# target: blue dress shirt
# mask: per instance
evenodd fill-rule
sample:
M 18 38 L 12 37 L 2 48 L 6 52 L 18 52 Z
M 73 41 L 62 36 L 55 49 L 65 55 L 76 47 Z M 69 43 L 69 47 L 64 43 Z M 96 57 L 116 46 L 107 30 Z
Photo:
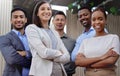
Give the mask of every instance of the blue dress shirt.
M 18 31 L 14 29 L 11 31 L 14 31 L 20 39 L 24 46 L 25 50 L 27 54 L 26 57 L 29 58 L 30 58 L 29 54 L 28 54 L 30 51 L 27 38 L 25 34 L 23 35 Z M 22 74 L 22 76 L 28 76 L 29 74 L 29 68 L 27 68 L 23 67 Z

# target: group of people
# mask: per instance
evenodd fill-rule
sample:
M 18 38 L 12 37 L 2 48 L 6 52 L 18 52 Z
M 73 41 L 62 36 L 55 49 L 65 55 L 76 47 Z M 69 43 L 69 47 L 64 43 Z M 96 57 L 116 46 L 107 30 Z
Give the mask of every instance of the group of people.
M 85 67 L 84 71 L 85 75 L 86 76 L 116 76 L 116 72 L 115 71 L 116 67 L 116 63 L 119 57 L 120 51 L 119 37 L 117 35 L 108 33 L 105 28 L 107 20 L 107 16 L 104 9 L 98 7 L 98 8 L 91 12 L 91 11 L 87 6 L 81 7 L 79 11 L 78 12 L 78 19 L 80 22 L 84 27 L 85 28 L 83 32 L 78 38 L 76 41 L 68 36 L 67 35 L 64 31 L 64 26 L 66 25 L 66 21 L 67 17 L 66 16 L 62 11 L 58 11 L 53 15 L 53 19 L 52 21 L 54 25 L 54 29 L 50 27 L 49 22 L 51 18 L 52 14 L 52 10 L 50 5 L 48 2 L 44 1 L 39 1 L 35 6 L 33 11 L 32 24 L 27 25 L 26 29 L 25 26 L 26 22 L 27 24 L 27 15 L 25 10 L 19 7 L 15 8 L 11 11 L 11 24 L 13 28 L 8 34 L 1 36 L 0 37 L 0 49 L 4 58 L 6 62 L 5 68 L 4 71 L 3 76 L 71 76 L 75 73 L 75 69 L 77 66 L 80 67 Z

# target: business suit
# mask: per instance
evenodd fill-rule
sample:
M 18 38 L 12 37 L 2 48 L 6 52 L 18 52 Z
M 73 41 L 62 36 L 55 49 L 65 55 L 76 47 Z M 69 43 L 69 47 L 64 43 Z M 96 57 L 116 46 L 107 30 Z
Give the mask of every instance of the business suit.
M 61 40 L 57 32 L 51 29 L 54 34 L 56 37 L 58 42 L 57 43 L 57 49 L 52 49 L 52 42 L 49 36 L 45 30 L 44 28 L 40 28 L 35 25 L 36 24 L 32 24 L 27 26 L 25 31 L 27 36 L 31 51 L 33 58 L 32 57 L 32 62 L 30 71 L 30 75 L 39 76 L 51 76 L 53 65 L 53 61 L 60 63 L 65 63 L 69 62 L 70 58 L 69 54 L 67 50 Z M 65 69 L 64 71 L 63 64 L 61 64 L 61 66 L 65 74 L 65 76 L 66 76 Z M 63 54 L 59 51 L 61 51 L 65 54 Z
M 6 63 L 4 71 L 3 76 L 22 76 L 22 67 L 24 67 L 29 68 L 31 63 L 31 60 L 27 59 L 27 58 L 22 56 L 17 53 L 18 49 L 20 51 L 26 50 L 25 49 L 21 41 L 17 35 L 16 36 L 15 32 L 12 31 L 10 32 L 9 33 L 5 35 L 0 37 L 0 49 L 4 58 L 6 62 Z

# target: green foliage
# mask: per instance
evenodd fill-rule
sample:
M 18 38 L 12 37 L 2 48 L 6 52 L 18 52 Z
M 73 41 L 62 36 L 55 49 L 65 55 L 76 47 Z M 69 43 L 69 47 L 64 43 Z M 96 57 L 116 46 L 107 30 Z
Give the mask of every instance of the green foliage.
M 104 7 L 107 12 L 108 10 L 108 14 L 118 15 L 119 10 L 118 12 L 118 8 L 115 7 L 111 5 L 112 6 L 107 7 L 107 3 L 109 3 L 109 1 L 103 0 L 100 4 L 99 2 L 96 6 L 96 0 L 90 0 L 92 1 L 88 0 L 76 0 L 76 1 L 68 5 L 68 7 L 71 12 L 71 13 L 76 14 L 82 5 L 86 4 L 87 5 L 91 8 L 98 6 L 100 6 Z M 88 1 L 90 2 L 85 2 Z

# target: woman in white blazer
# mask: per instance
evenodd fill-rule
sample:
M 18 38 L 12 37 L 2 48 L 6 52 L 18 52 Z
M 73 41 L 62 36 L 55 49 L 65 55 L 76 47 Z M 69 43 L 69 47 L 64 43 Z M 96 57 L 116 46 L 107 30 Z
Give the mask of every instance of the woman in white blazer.
M 25 31 L 28 39 L 29 44 L 33 58 L 32 57 L 32 62 L 29 75 L 32 76 L 67 76 L 64 69 L 63 64 L 67 63 L 68 61 L 69 63 L 70 57 L 70 56 L 67 50 L 61 40 L 58 33 L 52 29 L 49 28 L 49 21 L 52 15 L 52 12 L 50 4 L 44 1 L 40 1 L 42 2 L 38 2 L 35 7 L 33 13 L 33 24 L 31 24 L 27 26 Z

